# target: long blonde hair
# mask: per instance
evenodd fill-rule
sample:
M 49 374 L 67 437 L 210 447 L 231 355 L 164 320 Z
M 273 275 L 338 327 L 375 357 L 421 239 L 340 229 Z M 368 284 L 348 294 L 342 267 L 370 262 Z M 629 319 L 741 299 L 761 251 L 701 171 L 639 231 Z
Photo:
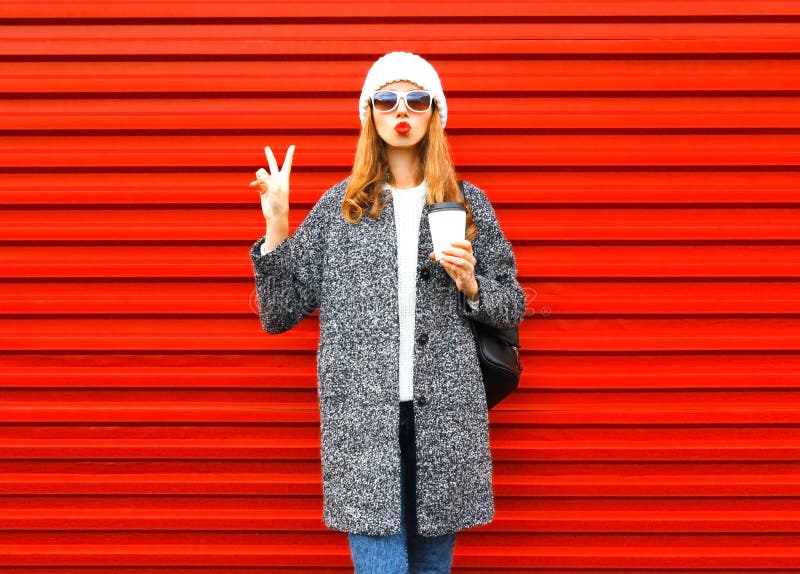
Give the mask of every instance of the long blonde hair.
M 383 190 L 387 179 L 387 173 L 391 177 L 386 151 L 386 144 L 379 136 L 374 124 L 371 105 L 367 110 L 367 116 L 360 133 L 351 175 L 342 204 L 342 215 L 347 222 L 355 224 L 359 222 L 365 212 L 374 219 L 378 218 L 385 207 Z M 416 176 L 417 180 L 425 179 L 427 183 L 427 203 L 459 201 L 465 204 L 467 211 L 467 223 L 466 238 L 471 241 L 477 236 L 477 230 L 469 203 L 459 189 L 453 164 L 451 159 L 447 140 L 438 111 L 434 102 L 428 132 L 418 145 L 420 159 Z

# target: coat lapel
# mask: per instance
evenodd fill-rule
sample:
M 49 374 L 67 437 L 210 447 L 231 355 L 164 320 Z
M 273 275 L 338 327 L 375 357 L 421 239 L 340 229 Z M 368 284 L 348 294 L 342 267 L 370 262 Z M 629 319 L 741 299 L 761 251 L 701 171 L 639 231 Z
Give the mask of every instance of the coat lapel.
M 386 260 L 388 264 L 388 268 L 395 283 L 397 282 L 398 272 L 397 245 L 397 235 L 394 211 L 394 204 L 391 195 L 391 191 L 387 188 L 384 192 L 384 208 L 379 219 L 381 223 L 378 236 L 374 240 L 384 242 Z
M 426 263 L 430 261 L 428 256 L 433 250 L 432 241 L 428 218 L 428 213 L 430 205 L 426 202 L 422 211 L 419 230 L 418 249 L 418 258 L 421 258 Z

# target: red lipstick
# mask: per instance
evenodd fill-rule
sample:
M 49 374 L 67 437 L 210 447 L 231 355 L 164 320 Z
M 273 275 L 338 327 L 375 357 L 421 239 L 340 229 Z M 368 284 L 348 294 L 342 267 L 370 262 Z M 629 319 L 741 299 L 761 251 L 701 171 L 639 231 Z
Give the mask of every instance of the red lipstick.
M 399 122 L 395 127 L 395 131 L 400 134 L 404 135 L 410 132 L 411 127 L 409 123 L 405 122 Z

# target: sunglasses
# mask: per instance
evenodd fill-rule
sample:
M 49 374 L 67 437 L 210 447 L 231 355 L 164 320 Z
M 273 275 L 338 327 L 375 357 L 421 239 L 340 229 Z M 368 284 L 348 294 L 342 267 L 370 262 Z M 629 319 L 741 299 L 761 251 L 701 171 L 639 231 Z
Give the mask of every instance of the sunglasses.
M 391 90 L 380 90 L 373 93 L 371 97 L 373 108 L 380 112 L 391 112 L 398 106 L 400 99 L 403 99 L 407 108 L 416 112 L 426 112 L 431 108 L 433 99 L 431 92 L 423 90 L 413 90 L 403 93 Z

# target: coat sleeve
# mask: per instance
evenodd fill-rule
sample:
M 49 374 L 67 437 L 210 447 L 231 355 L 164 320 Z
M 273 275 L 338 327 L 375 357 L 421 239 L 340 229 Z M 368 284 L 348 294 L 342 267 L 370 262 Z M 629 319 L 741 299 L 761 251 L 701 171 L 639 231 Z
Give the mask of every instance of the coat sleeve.
M 457 291 L 459 315 L 478 321 L 500 329 L 509 328 L 520 324 L 524 317 L 526 304 L 524 293 L 517 279 L 516 261 L 511 244 L 506 238 L 498 222 L 495 211 L 483 191 L 468 182 L 464 182 L 464 193 L 470 204 L 477 229 L 477 235 L 473 243 L 473 254 L 476 258 L 475 275 L 478 286 L 478 305 L 469 305 L 467 297 L 461 292 Z
M 260 237 L 251 247 L 250 256 L 253 264 L 256 290 L 261 325 L 267 333 L 276 334 L 289 330 L 301 321 L 304 315 L 312 313 L 318 306 L 325 252 L 323 236 L 329 215 L 331 193 L 326 193 L 315 205 L 296 230 L 269 253 L 261 254 L 265 236 Z

